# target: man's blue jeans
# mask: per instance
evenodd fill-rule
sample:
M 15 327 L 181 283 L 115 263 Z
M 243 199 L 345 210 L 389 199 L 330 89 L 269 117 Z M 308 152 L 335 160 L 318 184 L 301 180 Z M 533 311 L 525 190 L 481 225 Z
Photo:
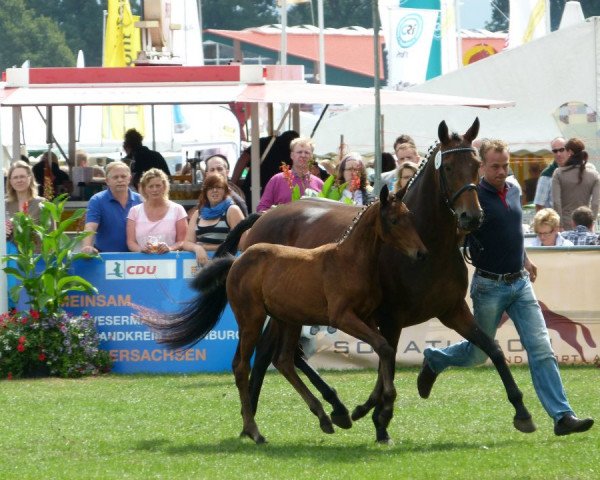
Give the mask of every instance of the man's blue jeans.
M 528 276 L 527 275 L 511 284 L 505 282 L 488 279 L 475 274 L 472 280 L 471 295 L 475 320 L 485 333 L 494 338 L 503 313 L 506 311 L 514 323 L 523 346 L 527 352 L 529 366 L 535 390 L 542 405 L 556 423 L 565 413 L 573 413 L 566 396 L 543 316 Z M 428 348 L 423 353 L 433 372 L 440 373 L 449 366 L 463 367 L 477 365 L 485 362 L 487 358 L 486 354 L 466 340 L 442 349 Z

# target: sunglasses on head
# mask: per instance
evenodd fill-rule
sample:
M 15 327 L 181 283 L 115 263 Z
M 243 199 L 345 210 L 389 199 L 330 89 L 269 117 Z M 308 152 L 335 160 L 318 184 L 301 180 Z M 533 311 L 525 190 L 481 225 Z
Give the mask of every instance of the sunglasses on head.
M 560 153 L 558 152 L 563 152 L 565 151 L 565 147 L 560 147 L 562 148 L 553 149 L 551 150 L 553 154 Z

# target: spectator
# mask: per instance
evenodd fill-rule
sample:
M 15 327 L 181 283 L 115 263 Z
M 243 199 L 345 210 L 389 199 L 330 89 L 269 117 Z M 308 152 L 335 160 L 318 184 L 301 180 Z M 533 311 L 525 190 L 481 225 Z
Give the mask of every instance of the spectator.
M 391 179 L 395 178 L 396 174 L 397 163 L 394 157 L 391 153 L 387 152 L 382 152 L 381 157 L 381 182 L 390 185 Z M 369 182 L 373 185 L 375 181 L 375 175 L 374 166 L 370 170 L 368 177 Z
M 565 148 L 566 140 L 562 137 L 558 137 L 551 141 L 551 150 L 554 156 L 553 162 L 543 170 L 537 182 L 534 200 L 535 207 L 537 211 L 541 210 L 543 208 L 553 208 L 552 189 L 552 179 L 554 172 L 558 167 L 562 167 L 567 162 L 568 156 Z
M 528 168 L 529 177 L 524 182 L 525 203 L 528 204 L 532 203 L 534 201 L 537 184 L 540 176 L 541 171 L 539 163 L 531 163 Z
M 329 177 L 329 175 L 327 171 L 317 160 L 313 160 L 310 164 L 310 173 L 324 181 Z
M 259 138 L 259 151 L 261 156 L 260 173 L 260 192 L 262 197 L 267 184 L 273 176 L 280 172 L 281 162 L 285 163 L 291 166 L 292 162 L 290 156 L 291 149 L 290 145 L 293 140 L 300 136 L 295 130 L 288 130 L 275 137 L 271 136 Z M 241 154 L 232 173 L 232 182 L 240 186 L 245 195 L 247 206 L 251 209 L 255 207 L 251 201 L 251 147 L 247 147 Z
M 170 176 L 170 170 L 163 156 L 158 152 L 151 150 L 147 147 L 142 145 L 143 136 L 135 129 L 133 128 L 126 131 L 124 138 L 123 148 L 126 154 L 126 158 L 131 161 L 130 165 L 132 174 L 132 183 L 137 190 L 142 174 L 152 168 L 157 168 L 161 170 L 168 176 Z
M 52 151 L 49 158 L 48 152 L 44 152 L 39 162 L 34 165 L 32 169 L 35 179 L 38 185 L 38 195 L 50 200 L 55 197 L 63 193 L 72 193 L 72 183 L 67 173 L 60 169 L 59 165 L 58 158 Z M 52 159 L 49 162 L 48 158 Z
M 400 134 L 395 140 L 393 145 L 394 151 L 397 155 L 397 147 L 402 144 L 410 144 L 416 147 L 416 145 L 414 139 L 410 136 L 406 134 Z
M 470 234 L 469 246 L 475 270 L 471 284 L 471 294 L 476 325 L 493 339 L 503 314 L 507 313 L 514 322 L 522 344 L 528 355 L 529 367 L 536 393 L 546 412 L 554 420 L 554 434 L 565 435 L 589 430 L 594 422 L 592 418 L 582 419 L 577 418 L 567 400 L 556 360 L 542 313 L 531 284 L 536 279 L 537 269 L 527 256 L 524 245 L 520 196 L 516 187 L 506 182 L 509 160 L 508 144 L 499 140 L 490 140 L 484 152 L 482 169 L 483 177 L 478 186 L 479 198 L 486 220 L 478 230 Z M 486 359 L 485 353 L 466 340 L 441 349 L 427 347 L 424 352 L 425 359 L 417 380 L 419 395 L 423 398 L 428 398 L 438 375 L 449 366 L 470 366 L 483 363 Z
M 205 264 L 208 260 L 207 251 L 214 251 L 225 239 L 227 235 L 244 217 L 242 211 L 235 203 L 230 195 L 229 185 L 225 178 L 221 175 L 212 174 L 207 176 L 203 184 L 199 199 L 198 208 L 191 216 L 187 229 L 185 240 L 183 244 L 183 250 L 195 252 L 198 264 Z
M 182 206 L 168 199 L 169 189 L 169 181 L 167 176 L 161 169 L 151 168 L 142 175 L 139 185 L 144 202 L 131 208 L 127 217 L 127 245 L 130 252 L 140 252 L 150 254 L 162 254 L 181 249 L 185 239 L 187 228 L 187 213 Z
M 598 244 L 598 234 L 594 232 L 596 220 L 591 209 L 585 205 L 577 208 L 573 211 L 572 218 L 573 230 L 563 231 L 560 236 L 570 241 L 575 245 L 594 245 Z
M 588 157 L 584 144 L 579 138 L 572 138 L 564 145 L 568 158 L 564 166 L 559 166 L 555 171 L 552 178 L 552 194 L 554 208 L 561 217 L 561 230 L 567 230 L 571 228 L 571 217 L 574 210 L 580 206 L 590 206 L 593 216 L 597 217 L 600 204 L 600 177 L 594 166 L 587 163 Z
M 85 151 L 81 150 L 76 150 L 76 166 L 81 167 L 89 167 L 89 156 Z M 104 178 L 105 176 L 105 172 L 103 168 L 99 165 L 95 165 L 91 168 L 93 168 L 93 177 Z
M 8 178 L 5 202 L 6 228 L 6 238 L 9 239 L 12 234 L 12 223 L 11 219 L 14 214 L 25 211 L 30 215 L 35 223 L 39 223 L 40 205 L 44 198 L 37 196 L 37 185 L 34 178 L 31 166 L 22 160 L 18 160 L 9 167 L 7 178 Z
M 131 208 L 141 203 L 142 199 L 140 195 L 129 188 L 131 180 L 131 173 L 129 167 L 124 162 L 116 161 L 108 164 L 106 168 L 106 179 L 107 189 L 92 196 L 88 203 L 85 226 L 84 230 L 94 233 L 82 240 L 82 251 L 86 253 L 109 252 L 128 252 L 126 233 L 127 217 Z
M 559 232 L 560 218 L 555 210 L 549 208 L 545 208 L 536 213 L 533 220 L 533 229 L 537 236 L 532 242 L 530 246 L 573 246 L 573 243 L 569 240 L 563 238 Z
M 228 184 L 230 196 L 243 213 L 244 217 L 248 215 L 248 210 L 243 191 L 239 187 L 229 180 L 230 165 L 226 157 L 220 154 L 216 154 L 209 157 L 205 160 L 205 177 L 206 177 L 212 174 L 219 174 L 225 178 Z
M 359 153 L 352 152 L 345 155 L 340 163 L 338 173 L 335 184 L 338 187 L 345 183 L 347 184 L 342 192 L 341 200 L 348 199 L 355 205 L 366 205 L 373 200 L 372 192 L 372 188 L 369 184 L 367 179 L 366 170 L 362 157 Z
M 398 166 L 406 162 L 411 162 L 417 166 L 421 160 L 414 143 L 406 142 L 404 143 L 395 143 L 396 163 Z M 398 180 L 398 171 L 396 168 L 391 175 L 382 176 L 382 180 L 386 181 L 390 191 L 393 191 Z
M 300 137 L 293 140 L 290 145 L 292 164 L 291 169 L 282 172 L 275 175 L 270 179 L 265 188 L 257 209 L 258 212 L 262 212 L 268 209 L 272 206 L 291 202 L 292 196 L 292 190 L 294 186 L 298 185 L 302 196 L 308 188 L 320 193 L 323 183 L 321 179 L 310 174 L 309 169 L 309 165 L 312 158 L 314 146 L 311 139 Z
M 398 168 L 397 175 L 396 174 L 397 180 L 394 186 L 393 192 L 396 192 L 404 188 L 408 183 L 412 177 L 416 174 L 417 170 L 417 166 L 412 162 L 406 161 L 401 164 Z

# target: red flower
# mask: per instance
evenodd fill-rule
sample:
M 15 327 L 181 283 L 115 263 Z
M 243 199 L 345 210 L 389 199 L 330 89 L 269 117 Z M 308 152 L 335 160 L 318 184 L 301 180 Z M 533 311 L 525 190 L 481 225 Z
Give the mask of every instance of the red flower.
M 28 323 L 28 321 L 27 317 L 23 317 L 21 320 L 21 323 L 24 325 Z
M 38 360 L 43 362 L 44 361 L 46 360 L 46 357 L 44 353 L 42 351 L 38 356 Z
M 12 380 L 13 378 L 12 372 L 8 372 L 7 376 L 7 380 Z
M 29 210 L 29 202 L 27 201 L 25 201 L 23 205 L 23 210 L 22 210 L 24 214 L 28 214 Z
M 361 181 L 360 177 L 356 172 L 352 172 L 352 178 L 350 182 L 349 189 L 351 192 L 355 192 L 355 191 L 360 189 L 361 187 Z
M 38 311 L 32 309 L 32 310 L 29 311 L 31 317 L 36 320 L 40 318 L 40 315 Z
M 25 349 L 25 348 L 24 344 L 20 343 L 19 344 L 17 347 L 17 349 L 19 352 L 23 352 Z
M 288 184 L 290 189 L 292 189 L 293 185 L 292 173 L 289 167 L 286 163 L 282 162 L 280 168 L 281 172 L 282 171 L 283 175 L 286 180 Z
M 19 344 L 25 343 L 26 339 L 26 337 L 24 336 L 20 336 L 19 341 L 18 339 Z

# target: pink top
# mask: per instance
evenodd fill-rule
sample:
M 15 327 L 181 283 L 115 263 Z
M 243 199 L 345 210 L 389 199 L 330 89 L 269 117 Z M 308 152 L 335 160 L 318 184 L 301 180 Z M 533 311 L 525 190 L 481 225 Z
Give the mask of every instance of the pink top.
M 290 203 L 292 196 L 291 189 L 283 173 L 275 174 L 268 182 L 265 187 L 257 209 L 258 213 L 269 209 L 271 206 L 281 204 Z M 300 190 L 300 194 L 303 195 L 306 188 L 310 188 L 320 193 L 324 182 L 319 178 L 311 174 L 306 175 L 301 179 L 292 173 L 292 187 L 298 185 Z
M 171 201 L 168 201 L 169 208 L 163 218 L 157 221 L 153 222 L 147 218 L 144 207 L 144 203 L 134 206 L 130 210 L 127 218 L 135 222 L 136 230 L 136 240 L 139 245 L 143 247 L 153 236 L 159 242 L 163 242 L 170 246 L 176 243 L 176 222 L 182 219 L 187 218 L 187 214 L 184 208 L 180 205 Z

